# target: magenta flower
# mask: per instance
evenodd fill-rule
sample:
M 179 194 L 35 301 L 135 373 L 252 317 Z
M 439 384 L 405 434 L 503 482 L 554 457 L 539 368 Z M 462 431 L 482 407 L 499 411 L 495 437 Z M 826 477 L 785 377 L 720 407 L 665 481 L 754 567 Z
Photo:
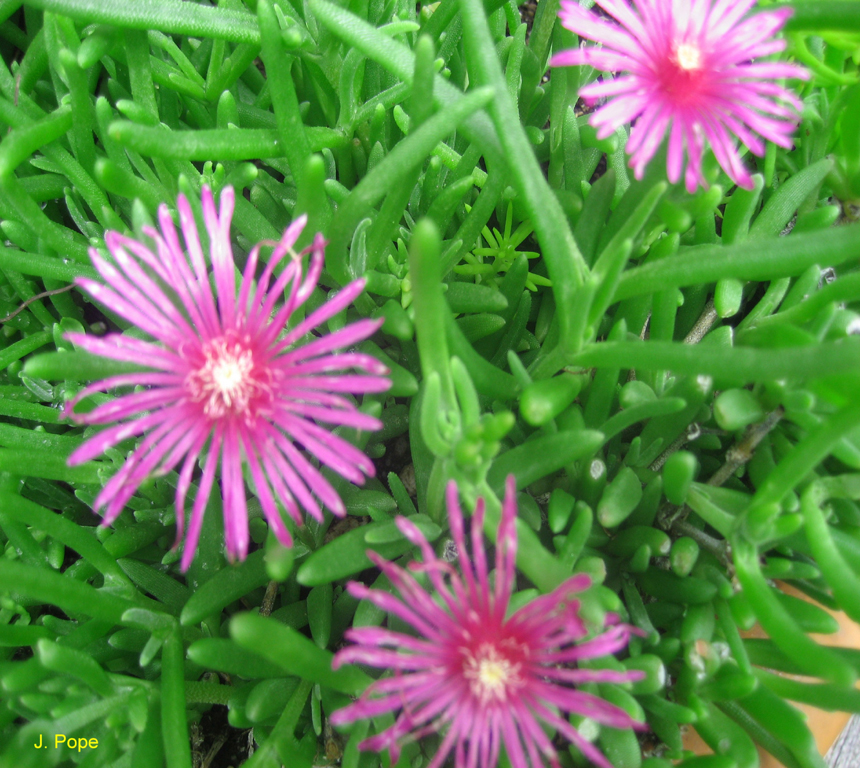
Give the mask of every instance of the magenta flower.
M 676 183 L 681 177 L 686 149 L 686 187 L 692 194 L 698 185 L 707 186 L 700 167 L 706 139 L 727 175 L 741 187 L 752 188 L 752 179 L 743 164 L 734 143 L 735 136 L 756 156 L 765 154 L 763 138 L 788 149 L 802 104 L 797 97 L 774 81 L 783 78 L 808 78 L 808 71 L 796 65 L 750 61 L 784 50 L 785 41 L 769 39 L 780 29 L 793 11 L 787 7 L 742 18 L 756 0 L 633 0 L 632 8 L 625 0 L 596 0 L 599 6 L 619 23 L 614 24 L 580 7 L 576 0 L 562 0 L 561 23 L 579 36 L 601 43 L 603 47 L 561 51 L 550 60 L 552 66 L 589 65 L 601 70 L 629 74 L 585 86 L 579 93 L 589 104 L 606 97 L 610 101 L 594 113 L 590 120 L 600 138 L 609 137 L 620 125 L 637 120 L 626 147 L 637 179 L 669 131 L 667 167 L 669 181 Z
M 380 751 L 388 747 L 392 766 L 397 762 L 402 743 L 448 727 L 429 768 L 439 768 L 453 749 L 456 768 L 495 768 L 503 744 L 513 768 L 540 768 L 542 755 L 558 768 L 557 754 L 540 720 L 574 743 L 589 760 L 604 768 L 613 768 L 599 750 L 582 737 L 559 711 L 580 714 L 613 728 L 640 727 L 625 712 L 595 696 L 576 689 L 574 685 L 593 682 L 625 682 L 640 679 L 641 673 L 575 668 L 578 661 L 619 651 L 628 643 L 630 627 L 618 624 L 590 640 L 574 595 L 591 585 L 588 575 L 574 575 L 552 593 L 539 597 L 507 618 L 510 597 L 514 585 L 517 542 L 514 477 L 509 477 L 497 541 L 495 583 L 491 588 L 483 539 L 484 501 L 480 498 L 472 518 L 472 558 L 467 554 L 463 518 L 453 481 L 446 490 L 451 530 L 462 568 L 462 578 L 447 561 L 438 558 L 416 526 L 406 518 L 397 518 L 398 529 L 421 550 L 423 563 L 412 562 L 410 568 L 427 574 L 436 594 L 428 593 L 407 571 L 371 552 L 367 553 L 400 593 L 401 598 L 351 581 L 347 588 L 353 596 L 366 600 L 415 627 L 418 637 L 376 627 L 352 628 L 345 635 L 357 644 L 337 652 L 333 666 L 356 662 L 394 671 L 392 676 L 373 682 L 358 701 L 332 714 L 332 724 L 344 724 L 390 712 L 401 712 L 393 726 L 359 744 L 360 749 Z
M 184 196 L 178 197 L 178 211 L 187 257 L 165 204 L 159 208 L 160 232 L 148 227 L 144 232 L 156 243 L 157 253 L 118 232 L 107 232 L 105 239 L 114 264 L 91 249 L 90 256 L 104 283 L 80 277 L 77 282 L 92 297 L 155 339 L 150 343 L 122 333 L 99 338 L 69 333 L 67 338 L 89 353 L 148 366 L 153 371 L 112 376 L 87 387 L 66 408 L 67 416 L 80 399 L 94 392 L 117 387 L 146 387 L 72 418 L 87 424 L 117 423 L 94 436 L 70 456 L 69 464 L 83 463 L 128 438 L 147 433 L 121 469 L 109 480 L 94 502 L 96 512 L 104 507 L 104 524 L 111 524 L 147 476 L 169 472 L 182 462 L 176 493 L 177 543 L 183 532 L 185 500 L 198 459 L 203 456 L 199 487 L 193 506 L 181 564 L 185 571 L 194 557 L 204 512 L 219 465 L 224 503 L 226 549 L 231 558 L 245 558 L 249 543 L 243 461 L 247 467 L 266 518 L 280 541 L 288 547 L 292 540 L 274 500 L 278 499 L 297 523 L 303 522 L 299 507 L 321 520 L 321 503 L 341 517 L 346 512 L 340 497 L 306 453 L 355 484 L 374 474 L 373 465 L 366 455 L 322 425 L 337 425 L 366 430 L 380 429 L 380 422 L 362 413 L 342 393 L 384 392 L 390 385 L 385 366 L 368 355 L 352 352 L 333 354 L 370 336 L 379 326 L 379 320 L 360 320 L 335 332 L 305 339 L 319 326 L 349 306 L 364 288 L 364 280 L 355 281 L 285 332 L 287 321 L 309 298 L 322 272 L 325 242 L 319 233 L 310 247 L 298 254 L 292 248 L 307 222 L 304 215 L 290 225 L 279 242 L 260 243 L 252 249 L 238 286 L 230 239 L 234 194 L 232 187 L 221 191 L 219 212 L 208 188 L 202 189 L 202 211 L 208 237 L 215 292 L 191 208 Z M 255 279 L 262 245 L 275 247 L 259 278 Z M 302 256 L 311 253 L 308 271 L 303 277 Z M 274 271 L 287 257 L 287 263 L 278 276 Z M 286 303 L 275 309 L 286 290 Z M 364 373 L 342 373 L 350 368 Z

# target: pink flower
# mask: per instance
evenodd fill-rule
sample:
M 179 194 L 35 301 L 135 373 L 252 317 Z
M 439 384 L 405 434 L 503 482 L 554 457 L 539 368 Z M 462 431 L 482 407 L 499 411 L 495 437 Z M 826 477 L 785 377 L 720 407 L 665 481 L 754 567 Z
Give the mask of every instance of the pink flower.
M 462 568 L 462 578 L 448 562 L 438 558 L 412 521 L 398 517 L 397 527 L 422 553 L 423 563 L 412 562 L 410 568 L 427 574 L 436 594 L 428 593 L 407 571 L 369 551 L 369 555 L 400 593 L 400 598 L 351 581 L 347 588 L 353 596 L 367 600 L 414 627 L 419 637 L 376 627 L 352 628 L 345 635 L 357 644 L 337 652 L 333 666 L 356 662 L 394 671 L 392 676 L 373 682 L 358 701 L 334 713 L 330 719 L 335 726 L 400 710 L 395 725 L 359 744 L 360 749 L 380 751 L 388 747 L 392 766 L 396 763 L 402 742 L 448 727 L 436 754 L 427 768 L 439 768 L 453 749 L 456 768 L 495 768 L 503 744 L 513 768 L 540 768 L 542 755 L 558 768 L 557 754 L 540 720 L 574 743 L 588 759 L 604 768 L 613 768 L 599 750 L 583 738 L 559 711 L 581 714 L 613 728 L 639 727 L 625 712 L 595 696 L 576 689 L 574 685 L 593 682 L 625 682 L 639 679 L 642 674 L 575 668 L 578 661 L 615 652 L 627 645 L 630 627 L 618 624 L 590 640 L 574 595 L 590 586 L 588 575 L 574 575 L 552 593 L 539 597 L 507 618 L 509 602 L 514 585 L 517 542 L 514 478 L 509 476 L 497 542 L 494 587 L 490 583 L 483 539 L 484 501 L 480 498 L 471 521 L 472 557 L 467 554 L 463 518 L 453 481 L 446 490 L 451 530 Z
M 784 49 L 785 41 L 768 39 L 782 27 L 792 11 L 789 7 L 759 13 L 741 20 L 756 0 L 633 0 L 632 8 L 625 0 L 595 0 L 616 21 L 617 25 L 581 8 L 575 0 L 562 0 L 561 23 L 579 36 L 601 43 L 603 48 L 592 47 L 558 52 L 549 63 L 554 66 L 589 65 L 601 70 L 629 74 L 585 86 L 579 93 L 589 104 L 606 97 L 610 101 L 594 113 L 590 120 L 600 138 L 609 137 L 620 125 L 637 120 L 626 148 L 637 179 L 669 131 L 667 167 L 669 181 L 675 183 L 680 179 L 687 149 L 686 186 L 691 193 L 706 183 L 700 167 L 706 139 L 725 172 L 738 185 L 750 189 L 753 182 L 734 145 L 734 135 L 756 156 L 765 153 L 763 138 L 788 149 L 802 104 L 797 97 L 773 81 L 782 78 L 808 78 L 808 72 L 795 64 L 751 62 Z
M 69 333 L 67 338 L 89 353 L 148 366 L 153 371 L 112 376 L 87 387 L 66 408 L 67 415 L 83 396 L 114 387 L 146 387 L 72 418 L 87 424 L 117 423 L 94 436 L 70 456 L 69 464 L 82 464 L 130 437 L 146 434 L 123 466 L 109 481 L 94 501 L 96 512 L 104 507 L 104 524 L 111 524 L 147 476 L 169 472 L 182 462 L 176 493 L 177 543 L 183 532 L 185 500 L 199 457 L 203 465 L 181 562 L 183 571 L 191 564 L 199 538 L 204 511 L 219 465 L 224 505 L 226 549 L 231 558 L 245 558 L 249 543 L 243 459 L 266 518 L 280 541 L 288 547 L 292 540 L 276 505 L 276 497 L 299 525 L 302 521 L 299 506 L 321 520 L 321 503 L 341 517 L 346 513 L 341 499 L 306 453 L 350 481 L 360 484 L 375 471 L 368 457 L 323 425 L 337 425 L 366 430 L 380 429 L 380 422 L 362 413 L 342 393 L 382 392 L 390 386 L 385 366 L 370 356 L 354 352 L 334 353 L 369 337 L 379 326 L 379 320 L 360 320 L 326 336 L 304 337 L 350 305 L 364 288 L 364 280 L 355 281 L 285 332 L 288 320 L 310 297 L 322 271 L 325 242 L 318 233 L 311 247 L 297 254 L 292 248 L 307 222 L 304 215 L 291 224 L 278 243 L 260 243 L 252 249 L 238 286 L 229 233 L 235 198 L 232 188 L 222 190 L 218 212 L 209 188 L 203 188 L 202 200 L 215 292 L 191 208 L 184 195 L 178 197 L 178 211 L 187 257 L 165 204 L 159 208 L 160 233 L 150 227 L 144 231 L 157 245 L 157 252 L 114 231 L 104 237 L 114 264 L 91 249 L 90 256 L 104 282 L 81 278 L 77 281 L 92 297 L 152 337 L 152 342 L 121 333 L 99 338 Z M 256 278 L 260 248 L 268 244 L 275 248 L 260 277 Z M 307 275 L 302 273 L 302 255 L 311 252 Z M 287 264 L 277 277 L 274 271 L 287 257 Z M 363 374 L 341 373 L 354 367 Z M 286 303 L 276 309 L 286 290 Z

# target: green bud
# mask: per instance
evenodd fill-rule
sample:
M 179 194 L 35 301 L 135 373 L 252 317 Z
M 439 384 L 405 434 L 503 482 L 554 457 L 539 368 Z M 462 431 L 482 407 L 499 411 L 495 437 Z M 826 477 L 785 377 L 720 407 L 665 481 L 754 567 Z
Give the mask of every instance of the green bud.
M 744 281 L 732 278 L 727 278 L 718 281 L 716 285 L 714 297 L 714 305 L 719 317 L 726 318 L 734 316 L 739 311 L 743 298 Z
M 649 654 L 643 654 L 634 658 L 629 658 L 623 662 L 628 671 L 641 671 L 645 673 L 644 678 L 632 684 L 631 694 L 638 695 L 655 694 L 666 686 L 667 675 L 664 663 L 657 655 Z
M 658 656 L 667 664 L 673 661 L 679 655 L 681 648 L 681 641 L 676 637 L 672 637 L 664 634 L 657 645 L 652 648 L 652 651 Z
M 459 465 L 465 468 L 478 466 L 481 462 L 481 453 L 482 443 L 475 441 L 466 439 L 460 441 L 456 446 L 454 452 L 454 458 Z
M 769 381 L 762 384 L 760 394 L 760 400 L 764 408 L 768 410 L 772 410 L 782 404 L 786 394 L 787 384 L 783 379 L 778 381 Z
M 549 422 L 570 405 L 580 392 L 584 377 L 563 373 L 559 376 L 534 382 L 526 387 L 520 399 L 520 411 L 523 418 L 527 423 L 533 426 L 541 426 Z
M 268 531 L 268 526 L 262 518 L 255 518 L 249 521 L 249 534 L 252 541 L 256 544 L 262 544 L 266 539 Z
M 653 389 L 644 382 L 637 380 L 629 382 L 623 386 L 619 394 L 619 404 L 624 410 L 640 404 L 656 401 L 657 397 Z
M 628 562 L 627 569 L 632 573 L 644 573 L 649 568 L 650 560 L 652 553 L 649 544 L 641 544 L 635 551 Z
M 689 229 L 693 224 L 693 218 L 688 211 L 667 199 L 663 199 L 657 207 L 656 213 L 659 217 L 666 225 L 667 229 L 671 232 L 683 233 Z
M 841 210 L 839 206 L 831 205 L 827 205 L 803 214 L 799 214 L 794 228 L 791 232 L 796 233 L 806 232 L 829 228 L 839 217 Z
M 253 727 L 255 723 L 249 717 L 246 711 L 247 701 L 251 693 L 256 687 L 252 684 L 248 684 L 241 686 L 237 686 L 236 690 L 231 696 L 228 703 L 228 722 L 232 727 L 245 729 Z
M 700 694 L 710 701 L 723 701 L 743 698 L 753 693 L 758 686 L 758 680 L 755 676 L 741 671 L 733 665 L 727 664 L 721 667 L 712 680 L 703 685 L 700 689 Z
M 574 507 L 572 521 L 563 545 L 561 549 L 561 559 L 565 566 L 571 568 L 579 557 L 593 527 L 593 513 L 590 507 L 583 502 L 577 501 Z M 552 499 L 550 505 L 552 506 Z
M 755 506 L 751 506 L 743 518 L 743 525 L 744 531 L 749 539 L 754 542 L 761 542 L 773 537 L 774 524 L 783 511 L 779 503 L 765 503 Z
M 718 396 L 714 404 L 714 417 L 720 427 L 730 431 L 741 429 L 762 419 L 766 415 L 757 398 L 749 391 L 745 389 L 731 389 L 723 392 Z
M 820 570 L 812 564 L 785 558 L 767 556 L 766 565 L 762 567 L 762 574 L 768 579 L 815 579 L 820 578 L 821 574 Z
M 787 411 L 807 412 L 812 410 L 815 406 L 816 401 L 814 396 L 811 392 L 804 390 L 792 390 L 786 394 L 783 403 Z
M 636 508 L 627 521 L 627 525 L 633 525 L 652 526 L 660 503 L 662 499 L 662 493 L 663 483 L 662 476 L 658 474 L 647 484 L 643 491 L 643 496 Z
M 716 586 L 706 580 L 690 576 L 682 579 L 672 573 L 655 568 L 651 568 L 637 577 L 637 583 L 646 593 L 660 600 L 682 604 L 697 604 L 710 602 L 716 595 L 717 591 Z
M 642 497 L 642 485 L 637 475 L 628 467 L 622 467 L 614 479 L 606 488 L 597 507 L 597 518 L 603 526 L 609 528 L 617 526 L 625 520 L 636 507 Z
M 399 303 L 390 298 L 385 304 L 374 313 L 375 317 L 383 319 L 382 331 L 401 340 L 412 340 L 414 332 L 413 325 L 406 312 Z
M 264 559 L 267 576 L 272 580 L 281 582 L 286 580 L 292 570 L 294 561 L 294 548 L 287 548 L 280 544 L 273 535 L 268 538 L 267 543 L 266 552 Z
M 614 133 L 605 139 L 598 139 L 596 129 L 586 123 L 579 127 L 580 140 L 583 147 L 590 148 L 595 148 L 610 155 L 618 149 L 619 141 L 618 136 Z
M 606 550 L 609 554 L 623 557 L 632 554 L 643 544 L 648 544 L 654 556 L 661 556 L 669 554 L 671 543 L 670 537 L 663 531 L 657 528 L 649 526 L 631 526 L 619 532 L 607 545 Z
M 368 270 L 364 275 L 366 281 L 366 292 L 386 297 L 396 297 L 400 295 L 401 291 L 401 281 L 393 275 L 383 273 L 373 270 Z
M 605 487 L 607 479 L 607 470 L 606 465 L 600 458 L 594 458 L 584 470 L 581 475 L 580 480 L 579 496 L 591 507 L 595 507 L 601 496 Z
M 486 415 L 482 418 L 483 432 L 484 439 L 488 441 L 498 441 L 503 439 L 513 427 L 516 421 L 515 416 L 509 411 L 502 411 L 493 415 Z
M 508 307 L 508 301 L 504 294 L 494 288 L 470 282 L 457 282 L 448 284 L 445 297 L 452 312 L 457 313 L 500 313 Z
M 593 584 L 602 584 L 606 576 L 606 563 L 601 557 L 595 556 L 587 556 L 579 559 L 576 564 L 576 573 L 584 573 L 590 576 Z
M 673 543 L 670 555 L 670 562 L 672 569 L 676 575 L 683 577 L 688 576 L 697 561 L 699 554 L 699 545 L 692 539 L 688 537 L 681 537 Z
M 686 644 L 702 640 L 710 641 L 713 635 L 715 624 L 715 613 L 713 605 L 709 603 L 688 606 L 682 623 L 680 637 L 681 641 Z
M 645 717 L 644 711 L 641 705 L 632 694 L 636 684 L 622 683 L 599 683 L 601 696 L 607 701 L 623 710 L 634 720 L 643 721 Z M 608 660 L 600 659 L 598 664 L 591 668 L 606 668 L 621 672 L 628 671 L 627 662 L 617 665 L 608 663 Z M 631 692 L 627 692 L 628 686 Z
M 756 624 L 756 618 L 754 613 L 745 594 L 741 591 L 736 593 L 727 600 L 733 620 L 740 630 L 748 631 Z
M 641 746 L 635 732 L 631 729 L 615 729 L 604 726 L 601 730 L 598 740 L 600 748 L 611 764 L 620 768 L 640 768 L 642 759 L 641 752 Z
M 663 467 L 663 485 L 665 496 L 671 503 L 679 506 L 684 504 L 698 468 L 698 463 L 695 455 L 687 451 L 678 451 L 670 456 Z
M 552 493 L 549 504 L 548 511 L 548 519 L 551 531 L 557 534 L 564 530 L 570 518 L 574 508 L 575 500 L 573 496 L 561 489 L 555 489 Z

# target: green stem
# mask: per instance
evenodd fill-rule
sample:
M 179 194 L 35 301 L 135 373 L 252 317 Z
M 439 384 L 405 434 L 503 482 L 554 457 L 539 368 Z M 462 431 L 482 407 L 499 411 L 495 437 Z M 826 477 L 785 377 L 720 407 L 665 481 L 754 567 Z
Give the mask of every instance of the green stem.
M 186 710 L 186 702 L 184 668 L 184 650 L 182 638 L 178 627 L 174 627 L 164 644 L 162 651 L 162 663 L 161 708 L 164 745 L 168 768 L 191 768 L 191 755 Z
M 453 408 L 456 404 L 450 368 L 450 358 L 446 337 L 446 319 L 449 313 L 443 294 L 440 270 L 440 252 L 441 244 L 439 232 L 433 223 L 426 219 L 418 222 L 413 233 L 409 250 L 409 265 L 415 315 L 414 323 L 416 330 L 419 355 L 423 374 L 425 378 L 432 373 L 438 374 L 441 386 L 441 407 L 446 410 Z
M 53 341 L 53 334 L 48 331 L 43 331 L 29 336 L 12 344 L 0 351 L 0 368 L 5 368 L 12 363 L 29 354 L 40 347 Z
M 72 126 L 72 111 L 69 106 L 63 105 L 42 119 L 16 128 L 6 135 L 0 145 L 0 176 L 11 174 L 18 165 L 25 161 L 41 147 L 63 136 Z
M 191 37 L 224 39 L 233 42 L 258 44 L 260 37 L 254 17 L 246 12 L 186 3 L 181 0 L 135 0 L 129 3 L 106 3 L 102 0 L 28 0 L 28 7 L 67 16 L 83 24 L 99 23 L 140 30 L 156 29 L 169 34 L 187 35 Z
M 816 371 L 826 370 L 833 375 L 856 371 L 860 365 L 860 340 L 849 339 L 836 342 L 825 342 L 815 347 L 783 349 L 761 349 L 749 347 L 719 348 L 715 345 L 699 346 L 694 357 L 688 345 L 675 342 L 609 341 L 594 344 L 568 360 L 570 364 L 585 367 L 611 368 L 643 370 L 672 370 L 679 374 L 695 375 L 705 374 L 717 377 L 722 381 L 742 384 L 761 381 L 770 381 L 783 378 L 805 380 Z
M 158 120 L 158 110 L 153 79 L 152 67 L 150 61 L 150 44 L 146 32 L 127 29 L 124 34 L 127 60 L 131 90 L 135 103 L 144 109 L 152 119 Z
M 460 0 L 466 55 L 472 77 L 476 83 L 492 86 L 497 95 L 488 108 L 504 151 L 513 185 L 522 199 L 540 242 L 551 280 L 561 327 L 562 345 L 577 352 L 583 339 L 574 337 L 572 312 L 574 295 L 588 274 L 588 268 L 580 252 L 560 204 L 547 183 L 519 117 L 515 104 L 507 90 L 505 77 L 497 57 L 482 3 L 478 0 Z
M 301 190 L 305 166 L 311 152 L 299 111 L 298 101 L 291 71 L 293 60 L 293 56 L 287 55 L 275 12 L 269 0 L 257 0 L 257 15 L 260 29 L 262 48 L 261 54 L 266 67 L 267 82 L 272 99 L 272 106 L 277 122 L 281 148 L 287 157 L 289 165 L 297 186 Z
M 812 232 L 758 241 L 754 250 L 742 243 L 728 247 L 718 246 L 692 247 L 677 255 L 628 270 L 622 275 L 614 297 L 615 301 L 671 288 L 705 284 L 728 278 L 755 281 L 763 281 L 800 274 L 811 265 L 836 266 L 855 256 L 860 244 L 860 224 L 834 228 L 823 232 Z

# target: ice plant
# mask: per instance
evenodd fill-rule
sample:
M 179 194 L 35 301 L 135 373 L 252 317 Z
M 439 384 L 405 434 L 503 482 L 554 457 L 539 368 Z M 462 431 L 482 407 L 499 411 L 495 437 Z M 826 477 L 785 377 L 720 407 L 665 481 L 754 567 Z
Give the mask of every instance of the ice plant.
M 736 136 L 754 155 L 764 155 L 764 139 L 789 149 L 801 104 L 797 97 L 776 82 L 780 78 L 808 78 L 806 70 L 794 64 L 752 61 L 783 50 L 786 41 L 771 38 L 793 12 L 790 8 L 761 12 L 744 19 L 755 0 L 631 0 L 595 0 L 616 24 L 582 8 L 575 0 L 562 0 L 561 23 L 581 37 L 603 45 L 559 52 L 551 60 L 550 65 L 589 65 L 603 71 L 628 73 L 583 87 L 579 94 L 589 103 L 609 99 L 589 120 L 603 139 L 627 122 L 636 121 L 626 147 L 635 176 L 639 179 L 668 131 L 667 173 L 672 184 L 681 179 L 686 149 L 685 181 L 689 192 L 706 183 L 701 169 L 706 140 L 726 174 L 741 187 L 751 188 L 752 182 L 733 141 Z
M 365 339 L 379 327 L 379 320 L 362 320 L 307 341 L 306 336 L 350 305 L 363 289 L 364 281 L 358 279 L 284 333 L 288 320 L 310 297 L 322 272 L 325 242 L 319 233 L 307 249 L 297 254 L 293 248 L 307 221 L 302 215 L 287 228 L 279 242 L 258 243 L 250 252 L 239 285 L 229 236 L 235 196 L 231 187 L 221 191 L 219 211 L 208 188 L 202 189 L 202 214 L 208 236 L 210 271 L 189 201 L 180 194 L 177 204 L 184 249 L 166 205 L 159 208 L 160 231 L 144 229 L 156 245 L 156 250 L 114 231 L 104 237 L 114 263 L 92 249 L 89 256 L 104 282 L 80 277 L 77 282 L 93 298 L 152 337 L 148 342 L 123 333 L 100 338 L 72 333 L 66 337 L 85 351 L 116 360 L 140 364 L 152 370 L 112 376 L 88 386 L 67 406 L 66 414 L 85 424 L 117 423 L 93 436 L 71 455 L 69 464 L 80 464 L 131 437 L 146 434 L 120 470 L 108 481 L 93 505 L 110 525 L 147 476 L 167 473 L 182 463 L 176 490 L 177 542 L 183 533 L 185 500 L 199 458 L 202 467 L 180 565 L 186 570 L 194 557 L 204 513 L 219 467 L 224 506 L 226 548 L 230 558 L 245 558 L 249 544 L 243 462 L 246 466 L 266 518 L 280 541 L 289 547 L 292 540 L 276 505 L 276 497 L 297 523 L 303 522 L 300 507 L 321 520 L 321 503 L 339 516 L 346 510 L 336 491 L 306 454 L 353 482 L 362 483 L 375 469 L 365 454 L 329 430 L 330 424 L 374 431 L 382 424 L 360 411 L 343 395 L 385 391 L 390 385 L 385 367 L 371 356 L 355 352 L 334 353 Z M 83 414 L 71 413 L 76 403 L 94 392 L 127 386 L 143 387 Z M 270 258 L 255 284 L 261 246 L 275 246 Z M 305 273 L 301 262 L 309 250 L 311 260 Z
M 640 674 L 577 668 L 577 661 L 616 652 L 628 644 L 630 627 L 618 624 L 589 639 L 575 595 L 590 585 L 590 577 L 580 574 L 507 616 L 515 575 L 515 558 L 517 549 L 515 484 L 509 476 L 497 540 L 495 582 L 491 587 L 483 538 L 484 500 L 478 500 L 471 524 L 472 555 L 467 554 L 463 517 L 453 481 L 446 490 L 451 532 L 458 554 L 462 576 L 446 560 L 438 558 L 416 526 L 406 518 L 397 518 L 398 529 L 421 551 L 423 562 L 411 562 L 410 569 L 427 574 L 439 602 L 405 570 L 370 551 L 368 555 L 400 593 L 400 597 L 351 581 L 347 588 L 353 596 L 367 600 L 413 627 L 418 637 L 378 627 L 354 627 L 345 634 L 354 644 L 336 653 L 334 664 L 362 663 L 394 672 L 371 684 L 359 700 L 332 714 L 332 724 L 343 724 L 389 712 L 400 712 L 394 725 L 360 743 L 360 749 L 380 751 L 388 747 L 392 766 L 396 763 L 402 743 L 438 730 L 446 730 L 429 768 L 439 768 L 453 750 L 456 768 L 495 768 L 503 746 L 514 768 L 540 768 L 544 756 L 555 768 L 559 765 L 553 744 L 542 728 L 541 720 L 576 745 L 589 760 L 604 768 L 613 768 L 603 754 L 579 734 L 562 713 L 579 713 L 616 729 L 637 725 L 624 711 L 574 686 L 592 682 L 621 682 L 638 679 Z

